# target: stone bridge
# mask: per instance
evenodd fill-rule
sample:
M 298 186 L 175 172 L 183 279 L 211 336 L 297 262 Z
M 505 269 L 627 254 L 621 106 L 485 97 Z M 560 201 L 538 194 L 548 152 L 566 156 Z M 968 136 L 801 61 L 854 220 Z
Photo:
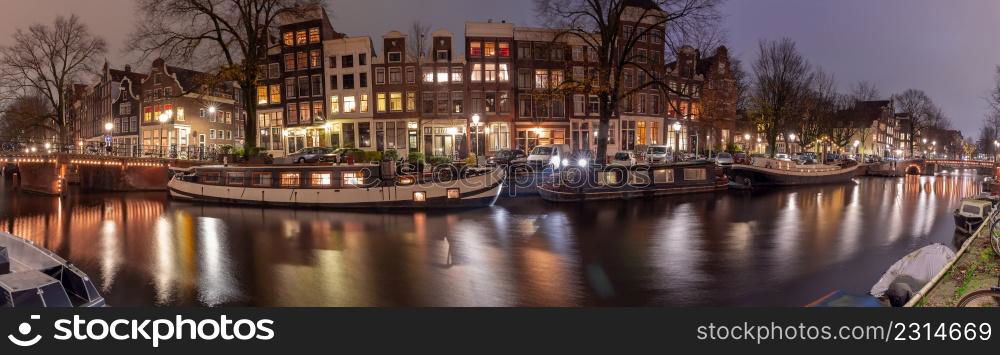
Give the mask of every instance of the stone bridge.
M 960 169 L 975 169 L 981 174 L 987 174 L 997 176 L 1000 171 L 996 162 L 988 161 L 966 160 L 925 159 L 915 159 L 881 163 L 881 166 L 891 165 L 893 169 L 896 169 L 900 175 L 906 174 L 913 175 L 932 175 L 949 170 Z
M 11 178 L 17 187 L 23 190 L 50 195 L 61 195 L 67 191 L 67 185 L 71 183 L 79 184 L 83 191 L 140 191 L 165 190 L 170 177 L 169 167 L 187 167 L 212 163 L 207 161 L 152 158 L 124 157 L 59 153 L 53 154 L 20 154 L 0 156 L 0 162 L 4 163 L 2 170 L 5 178 Z

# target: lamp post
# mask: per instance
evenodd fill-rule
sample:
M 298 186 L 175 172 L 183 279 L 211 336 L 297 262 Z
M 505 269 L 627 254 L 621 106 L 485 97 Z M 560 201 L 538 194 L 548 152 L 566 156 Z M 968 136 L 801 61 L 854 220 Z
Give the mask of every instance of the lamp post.
M 162 150 L 163 148 L 162 141 L 164 133 L 165 124 L 169 121 L 172 114 L 172 109 L 164 112 L 159 115 L 158 120 L 160 123 L 160 135 L 161 157 L 163 157 Z M 210 112 L 213 112 L 212 107 L 210 107 Z M 168 143 L 169 145 L 169 138 Z
M 106 153 L 110 154 L 112 150 L 111 147 L 111 139 L 112 131 L 114 128 L 114 124 L 111 122 L 107 122 L 104 126 L 106 133 L 105 139 L 105 143 L 107 148 Z
M 478 159 L 480 146 L 479 139 L 480 131 L 479 129 L 481 117 L 478 113 L 472 115 L 471 120 L 472 121 L 474 150 L 474 160 L 477 167 L 478 165 Z
M 748 132 L 743 135 L 744 141 L 744 147 L 750 154 L 752 150 L 751 147 L 752 142 L 751 141 L 751 136 Z
M 789 140 L 788 145 L 788 152 L 786 152 L 790 155 L 794 153 L 793 149 L 792 148 L 792 143 L 794 143 L 796 139 L 796 135 L 793 133 L 789 133 L 788 136 Z
M 679 147 L 680 147 L 679 143 L 680 137 L 680 132 L 682 128 L 682 126 L 679 121 L 674 123 L 672 127 L 675 132 L 675 153 L 679 151 Z

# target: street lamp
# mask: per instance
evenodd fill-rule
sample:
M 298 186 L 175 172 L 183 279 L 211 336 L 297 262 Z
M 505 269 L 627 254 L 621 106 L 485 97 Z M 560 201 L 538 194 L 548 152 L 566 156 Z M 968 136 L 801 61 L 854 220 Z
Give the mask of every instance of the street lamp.
M 675 145 L 674 150 L 675 152 L 679 151 L 680 146 L 679 142 L 680 138 L 680 133 L 682 126 L 679 121 L 673 124 L 672 127 L 675 132 Z
M 158 120 L 160 123 L 160 146 L 161 156 L 162 158 L 163 141 L 164 131 L 165 125 L 170 119 L 172 115 L 172 110 L 167 110 L 159 115 Z M 169 145 L 169 138 L 168 143 Z M 211 112 L 211 107 L 210 110 Z
M 473 131 L 473 137 L 472 137 L 474 145 L 474 157 L 476 165 L 478 166 L 478 160 L 480 144 L 479 143 L 479 126 L 481 118 L 479 114 L 473 114 L 471 118 Z

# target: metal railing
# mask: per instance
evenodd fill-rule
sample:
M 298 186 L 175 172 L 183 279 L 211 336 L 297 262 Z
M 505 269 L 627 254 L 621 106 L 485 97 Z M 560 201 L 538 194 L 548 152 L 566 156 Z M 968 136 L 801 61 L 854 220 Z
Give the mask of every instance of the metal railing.
M 124 144 L 115 144 L 93 143 L 59 145 L 47 142 L 0 142 L 0 155 L 43 154 L 66 154 L 117 157 L 153 158 L 212 161 L 219 159 L 226 151 L 219 146 L 195 145 L 177 146 L 179 145 L 159 146 Z

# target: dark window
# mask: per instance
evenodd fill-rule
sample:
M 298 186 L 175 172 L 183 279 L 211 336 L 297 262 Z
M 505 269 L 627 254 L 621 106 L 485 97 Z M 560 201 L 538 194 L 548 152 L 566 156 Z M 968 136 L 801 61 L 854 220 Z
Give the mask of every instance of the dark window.
M 338 88 L 338 79 L 337 75 L 330 75 L 330 82 L 331 90 L 337 90 Z
M 354 75 L 352 74 L 345 74 L 343 77 L 343 89 L 354 89 Z
M 336 56 L 332 56 L 330 57 L 329 58 L 329 64 L 331 68 L 337 68 L 337 60 Z
M 341 61 L 343 69 L 344 68 L 349 68 L 353 67 L 353 55 L 343 55 Z
M 364 122 L 358 123 L 359 145 L 361 148 L 371 147 L 370 132 L 370 123 Z
M 362 66 L 366 65 L 366 57 L 367 57 L 366 53 L 362 53 L 358 54 L 358 64 Z
M 367 73 L 360 73 L 359 76 L 359 86 L 362 88 L 366 88 L 368 87 L 367 82 Z

